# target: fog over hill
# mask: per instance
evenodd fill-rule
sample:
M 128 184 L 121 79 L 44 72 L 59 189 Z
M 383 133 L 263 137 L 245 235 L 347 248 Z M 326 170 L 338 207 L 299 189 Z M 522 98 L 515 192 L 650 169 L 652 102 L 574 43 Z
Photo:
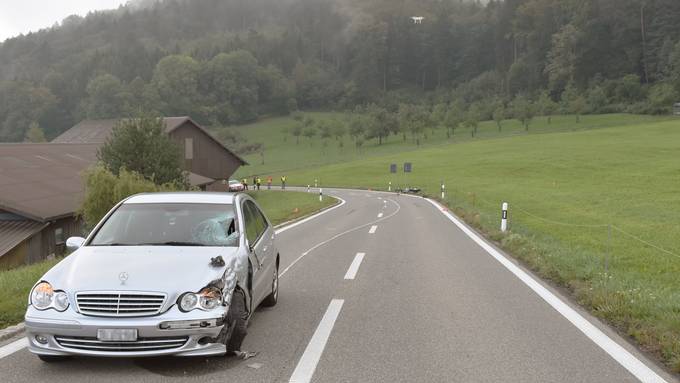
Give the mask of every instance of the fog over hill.
M 402 102 L 428 103 L 460 100 L 466 105 L 506 104 L 518 95 L 535 100 L 542 94 L 559 102 L 565 90 L 592 98 L 593 112 L 616 111 L 657 112 L 659 108 L 647 106 L 650 99 L 662 106 L 678 96 L 680 59 L 679 28 L 680 2 L 673 0 L 651 0 L 641 9 L 639 0 L 491 0 L 486 2 L 451 0 L 135 0 L 115 10 L 66 18 L 60 26 L 5 41 L 0 47 L 0 141 L 22 141 L 29 126 L 36 122 L 50 138 L 84 118 L 107 118 L 143 112 L 191 115 L 204 124 L 219 125 L 249 122 L 263 115 L 285 114 L 294 109 L 348 109 L 374 102 L 393 110 Z M 482 110 L 480 117 L 490 118 L 492 110 Z M 424 17 L 422 24 L 413 23 L 412 16 Z

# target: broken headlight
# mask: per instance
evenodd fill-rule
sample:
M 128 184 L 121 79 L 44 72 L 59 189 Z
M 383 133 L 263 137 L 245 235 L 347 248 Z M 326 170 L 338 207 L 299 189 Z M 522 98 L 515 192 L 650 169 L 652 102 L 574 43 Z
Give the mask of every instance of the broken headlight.
M 219 289 L 212 287 L 206 287 L 197 293 L 189 292 L 182 294 L 178 300 L 178 306 L 181 311 L 188 312 L 197 309 L 208 311 L 218 307 L 222 302 L 222 294 Z

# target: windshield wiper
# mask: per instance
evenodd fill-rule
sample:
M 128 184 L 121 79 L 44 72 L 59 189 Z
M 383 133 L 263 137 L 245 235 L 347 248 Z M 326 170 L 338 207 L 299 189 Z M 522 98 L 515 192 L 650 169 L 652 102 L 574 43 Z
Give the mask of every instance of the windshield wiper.
M 167 241 L 169 242 L 155 243 L 148 243 L 142 244 L 145 246 L 205 246 L 204 244 L 195 242 L 172 241 Z
M 139 244 L 121 243 L 102 243 L 98 244 L 93 244 L 90 246 L 139 246 Z

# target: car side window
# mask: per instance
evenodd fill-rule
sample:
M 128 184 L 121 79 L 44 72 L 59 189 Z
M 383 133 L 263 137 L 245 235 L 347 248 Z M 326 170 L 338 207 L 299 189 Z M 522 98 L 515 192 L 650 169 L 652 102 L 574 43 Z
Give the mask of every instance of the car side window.
M 243 213 L 246 236 L 249 244 L 252 245 L 256 242 L 259 236 L 258 224 L 256 216 L 254 215 L 249 203 L 251 201 L 247 201 L 242 204 L 243 209 Z
M 266 231 L 268 227 L 268 222 L 265 217 L 263 213 L 261 211 L 256 205 L 252 204 L 252 207 L 257 220 L 258 220 L 258 226 L 260 229 L 260 235 Z

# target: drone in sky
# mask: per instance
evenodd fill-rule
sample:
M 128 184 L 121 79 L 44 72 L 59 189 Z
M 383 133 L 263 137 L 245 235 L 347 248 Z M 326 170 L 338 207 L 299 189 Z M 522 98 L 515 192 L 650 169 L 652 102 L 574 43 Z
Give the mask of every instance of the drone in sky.
M 414 16 L 410 18 L 413 20 L 414 24 L 422 24 L 422 23 L 425 18 L 421 16 Z

